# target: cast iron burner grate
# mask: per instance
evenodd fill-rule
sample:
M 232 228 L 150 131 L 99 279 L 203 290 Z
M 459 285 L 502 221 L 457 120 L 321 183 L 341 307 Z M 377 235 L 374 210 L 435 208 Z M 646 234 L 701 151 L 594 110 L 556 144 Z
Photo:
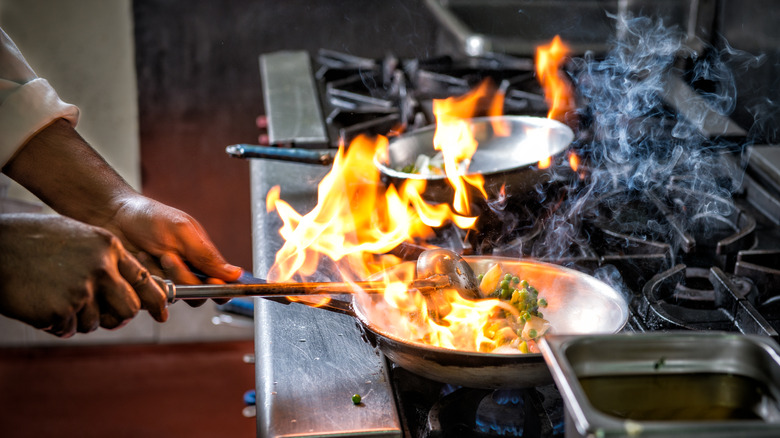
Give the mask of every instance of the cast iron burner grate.
M 516 114 L 545 116 L 548 109 L 542 90 L 535 77 L 533 60 L 508 56 L 456 59 L 446 56 L 427 59 L 402 60 L 391 54 L 382 59 L 370 59 L 323 49 L 319 51 L 315 59 L 317 66 L 315 74 L 331 147 L 337 147 L 340 141 L 347 145 L 357 134 L 392 135 L 433 124 L 435 120 L 432 108 L 433 99 L 442 99 L 466 94 L 488 77 L 504 96 L 504 110 L 506 114 Z

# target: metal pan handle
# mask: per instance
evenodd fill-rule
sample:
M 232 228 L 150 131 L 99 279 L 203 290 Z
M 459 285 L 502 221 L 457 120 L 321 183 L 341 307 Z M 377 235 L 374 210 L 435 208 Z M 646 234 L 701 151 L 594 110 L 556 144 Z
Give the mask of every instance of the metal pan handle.
M 243 144 L 234 144 L 226 147 L 226 151 L 230 156 L 238 158 L 260 158 L 302 163 L 308 164 L 331 165 L 335 157 L 335 152 L 328 150 L 293 148 L 289 148 Z

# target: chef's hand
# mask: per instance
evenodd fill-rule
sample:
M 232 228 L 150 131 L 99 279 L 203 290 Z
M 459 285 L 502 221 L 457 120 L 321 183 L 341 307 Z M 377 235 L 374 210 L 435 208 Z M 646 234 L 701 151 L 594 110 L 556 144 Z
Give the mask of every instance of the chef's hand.
M 144 267 L 125 249 L 117 237 L 104 229 L 58 215 L 34 214 L 0 214 L 0 252 L 2 260 L 0 264 L 0 313 L 62 337 L 68 337 L 77 332 L 85 333 L 93 331 L 99 326 L 109 329 L 121 327 L 137 314 L 140 309 L 146 309 L 155 320 L 163 323 L 168 317 L 166 296 Z
M 118 203 L 120 207 L 110 221 L 101 225 L 119 237 L 130 251 L 155 275 L 167 278 L 178 284 L 201 284 L 201 280 L 193 274 L 190 267 L 195 268 L 208 277 L 207 283 L 220 283 L 236 281 L 242 273 L 240 268 L 227 263 L 198 222 L 189 215 L 179 210 L 138 194 L 133 194 L 124 198 Z M 195 306 L 203 304 L 206 300 L 187 300 L 188 305 Z

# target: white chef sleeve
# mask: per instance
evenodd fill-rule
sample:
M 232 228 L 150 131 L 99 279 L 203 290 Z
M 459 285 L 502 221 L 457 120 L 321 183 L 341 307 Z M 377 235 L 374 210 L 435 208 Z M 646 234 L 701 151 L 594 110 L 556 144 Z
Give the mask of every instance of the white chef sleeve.
M 0 167 L 4 166 L 13 156 L 33 135 L 59 118 L 65 118 L 75 127 L 78 121 L 79 111 L 76 106 L 63 102 L 48 82 L 44 79 L 37 77 L 11 39 L 0 28 Z

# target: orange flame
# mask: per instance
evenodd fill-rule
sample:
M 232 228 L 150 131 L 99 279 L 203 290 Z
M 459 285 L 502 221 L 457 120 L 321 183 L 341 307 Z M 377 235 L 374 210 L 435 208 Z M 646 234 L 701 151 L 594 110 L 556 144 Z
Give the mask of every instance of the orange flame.
M 433 110 L 437 123 L 433 142 L 435 149 L 442 152 L 444 160 L 444 172 L 449 182 L 455 190 L 453 205 L 456 212 L 463 214 L 470 214 L 468 185 L 475 188 L 484 199 L 488 198 L 484 188 L 484 178 L 478 174 L 467 175 L 468 164 L 477 149 L 478 143 L 466 119 L 479 115 L 483 110 L 489 116 L 502 115 L 504 97 L 503 93 L 497 92 L 491 81 L 485 80 L 475 89 L 463 96 L 433 101 Z M 507 126 L 499 122 L 495 122 L 492 127 L 496 136 L 505 136 L 509 134 Z
M 380 172 L 374 164 L 374 156 L 387 151 L 389 140 L 381 135 L 375 138 L 359 135 L 348 147 L 340 146 L 331 169 L 318 186 L 318 204 L 308 213 L 302 216 L 281 198 L 281 188 L 271 188 L 266 198 L 267 209 L 278 213 L 282 221 L 280 233 L 285 242 L 266 277 L 273 282 L 305 281 L 318 273 L 324 261 L 336 268 L 345 281 L 369 278 L 372 274 L 399 264 L 397 257 L 387 254 L 402 243 L 428 239 L 434 235 L 434 229 L 449 223 L 463 229 L 474 228 L 477 219 L 469 214 L 470 192 L 487 198 L 481 175 L 468 175 L 467 166 L 478 145 L 474 132 L 465 119 L 480 115 L 501 115 L 504 95 L 498 91 L 486 80 L 477 89 L 465 96 L 434 101 L 434 112 L 438 121 L 433 144 L 444 156 L 445 173 L 456 192 L 452 205 L 445 203 L 433 205 L 424 201 L 425 181 L 421 179 L 409 179 L 399 187 L 383 185 L 380 178 Z M 379 303 L 355 290 L 357 300 L 369 299 L 376 308 L 371 314 L 391 319 L 398 336 L 447 348 L 465 348 L 477 351 L 491 351 L 498 344 L 482 330 L 488 321 L 495 316 L 494 308 L 507 307 L 499 300 L 472 301 L 463 299 L 453 290 L 445 289 L 441 291 L 451 309 L 441 320 L 428 318 L 428 302 L 417 290 L 407 288 L 415 276 L 413 270 L 395 278 L 387 278 L 384 295 Z M 494 134 L 508 133 L 507 126 L 496 124 L 492 126 Z M 327 298 L 317 300 L 316 304 L 325 304 Z
M 579 157 L 574 153 L 570 153 L 569 158 L 569 163 L 572 170 L 577 171 L 579 167 Z
M 286 242 L 277 253 L 274 265 L 268 275 L 270 281 L 282 282 L 291 281 L 296 274 L 304 278 L 317 272 L 321 255 L 337 262 L 344 259 L 354 274 L 361 278 L 371 274 L 363 255 L 385 254 L 405 241 L 432 237 L 432 227 L 439 227 L 451 220 L 458 226 L 466 228 L 472 227 L 477 219 L 454 214 L 446 204 L 428 205 L 423 202 L 421 194 L 425 187 L 424 181 L 410 180 L 397 190 L 391 185 L 385 191 L 380 181 L 380 173 L 373 163 L 374 148 L 386 148 L 388 138 L 378 137 L 375 141 L 365 136 L 359 136 L 351 144 L 347 153 L 340 147 L 334 160 L 333 167 L 318 186 L 318 205 L 305 216 L 301 216 L 288 204 L 279 198 L 279 188 L 272 189 L 267 196 L 267 207 L 278 212 L 283 222 L 280 233 Z
M 562 120 L 567 111 L 573 108 L 571 101 L 573 95 L 570 85 L 560 74 L 559 69 L 565 58 L 569 53 L 569 49 L 562 41 L 558 35 L 548 45 L 538 47 L 536 55 L 536 68 L 538 79 L 545 91 L 545 97 L 550 108 L 547 117 L 553 119 Z

